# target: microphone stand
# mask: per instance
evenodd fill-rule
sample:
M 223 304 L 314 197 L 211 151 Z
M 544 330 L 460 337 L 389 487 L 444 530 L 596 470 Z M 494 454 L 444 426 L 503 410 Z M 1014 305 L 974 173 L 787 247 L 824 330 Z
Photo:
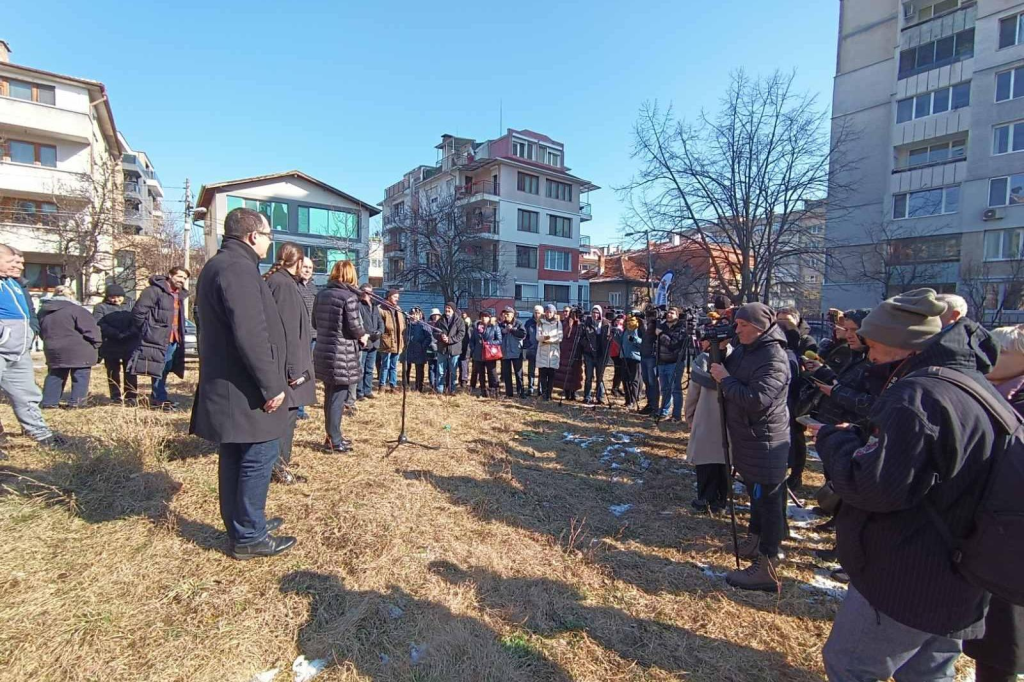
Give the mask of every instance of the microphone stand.
M 389 458 L 397 449 L 404 445 L 409 445 L 428 450 L 439 450 L 440 446 L 429 445 L 411 440 L 406 433 L 407 416 L 408 360 L 408 349 L 407 346 L 402 363 L 402 386 L 401 421 L 400 432 L 394 440 L 384 441 L 388 445 L 392 445 L 383 456 Z M 406 323 L 406 327 L 411 338 L 411 329 L 409 325 L 408 316 L 403 310 L 370 292 L 369 297 L 396 315 L 401 315 Z
M 731 453 L 726 416 L 726 403 L 721 383 L 717 387 L 721 423 L 723 448 L 727 469 L 729 473 L 728 480 L 727 500 L 730 511 L 732 537 L 734 554 L 737 571 L 740 567 L 740 560 L 738 552 L 738 536 L 734 500 L 734 483 Z M 712 341 L 709 353 L 712 363 L 724 364 L 725 357 L 718 343 Z

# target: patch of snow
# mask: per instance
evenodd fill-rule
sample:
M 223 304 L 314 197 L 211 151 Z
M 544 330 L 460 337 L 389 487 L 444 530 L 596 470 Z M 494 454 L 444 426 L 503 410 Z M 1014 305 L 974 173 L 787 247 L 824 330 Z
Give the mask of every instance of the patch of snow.
M 272 682 L 275 677 L 277 676 L 280 671 L 279 667 L 259 673 L 251 678 L 248 682 Z
M 399 607 L 395 605 L 391 605 L 388 609 L 388 615 L 393 619 L 397 619 L 401 617 L 405 612 Z
M 806 591 L 818 593 L 840 601 L 846 598 L 847 592 L 847 586 L 835 580 L 831 577 L 830 572 L 823 569 L 816 569 L 813 577 L 810 583 L 801 584 L 800 588 Z
M 416 665 L 420 663 L 424 660 L 427 649 L 427 644 L 418 645 L 414 643 L 410 647 L 410 659 L 412 664 Z
M 819 455 L 814 447 L 808 447 L 807 454 L 807 458 L 814 461 L 821 461 Z
M 585 449 L 595 442 L 599 442 L 603 440 L 603 438 L 597 436 L 591 437 L 587 437 L 569 432 L 563 432 L 563 442 L 567 442 L 574 443 Z
M 706 565 L 700 564 L 694 564 L 699 568 L 706 577 L 713 578 L 723 578 L 727 576 L 727 572 L 721 571 L 715 571 L 710 567 Z
M 310 661 L 306 659 L 304 655 L 300 655 L 293 663 L 292 668 L 294 675 L 293 682 L 308 682 L 313 679 L 320 673 L 327 668 L 329 662 L 325 659 L 317 659 Z
M 384 665 L 387 665 L 390 661 L 390 660 L 389 656 L 383 653 L 378 654 L 380 662 Z
M 613 505 L 609 507 L 609 510 L 614 516 L 619 517 L 628 511 L 632 506 L 632 504 L 621 504 L 619 505 Z
M 809 508 L 806 507 L 802 508 L 793 505 L 787 506 L 787 517 L 792 521 L 800 523 L 819 523 L 827 518 L 814 512 Z

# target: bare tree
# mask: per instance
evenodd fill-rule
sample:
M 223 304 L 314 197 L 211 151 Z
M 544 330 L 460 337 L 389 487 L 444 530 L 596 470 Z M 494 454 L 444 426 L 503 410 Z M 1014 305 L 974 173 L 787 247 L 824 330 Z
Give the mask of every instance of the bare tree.
M 486 235 L 497 234 L 497 218 L 491 210 L 483 211 L 467 207 L 454 191 L 438 194 L 421 193 L 408 209 L 393 216 L 389 235 L 400 240 L 407 254 L 404 269 L 393 276 L 400 283 L 435 291 L 446 299 L 460 304 L 480 292 L 474 290 L 475 282 L 490 281 L 499 286 L 504 282 L 504 273 L 501 267 L 497 241 Z
M 634 128 L 633 156 L 641 167 L 630 183 L 618 189 L 629 205 L 628 224 L 635 231 L 650 231 L 662 238 L 673 234 L 705 250 L 714 278 L 734 302 L 767 298 L 780 263 L 802 260 L 805 266 L 823 269 L 821 236 L 809 239 L 809 216 L 820 209 L 820 199 L 840 203 L 844 189 L 836 183 L 836 168 L 850 166 L 843 150 L 849 149 L 850 136 L 843 128 L 830 133 L 828 112 L 816 107 L 815 98 L 793 91 L 793 76 L 776 73 L 768 78 L 750 79 L 742 71 L 735 74 L 716 114 L 702 113 L 695 125 L 675 119 L 671 108 L 662 111 L 656 103 L 643 105 Z
M 1005 311 L 1020 309 L 1024 298 L 1024 242 L 1013 257 L 998 261 L 987 261 L 974 255 L 966 259 L 960 271 L 960 284 L 957 291 L 968 302 L 969 316 L 978 321 L 993 326 L 1000 326 Z
M 121 233 L 125 208 L 120 160 L 110 155 L 93 160 L 91 173 L 77 173 L 68 180 L 56 182 L 52 189 L 52 203 L 57 207 L 54 215 L 48 222 L 48 235 L 53 244 L 54 252 L 60 256 L 63 275 L 78 283 L 79 297 L 83 301 L 100 292 L 92 289 L 104 278 L 94 279 L 93 274 L 113 272 L 115 237 Z
M 940 235 L 941 228 L 905 227 L 892 221 L 885 221 L 871 227 L 866 231 L 867 245 L 862 248 L 846 263 L 834 263 L 834 269 L 843 271 L 853 281 L 877 284 L 880 290 L 880 300 L 917 288 L 942 281 L 948 266 L 946 262 L 957 258 L 955 253 L 945 253 L 946 248 L 954 245 L 955 241 Z
M 174 212 L 165 210 L 163 219 L 153 224 L 141 234 L 136 235 L 123 232 L 115 238 L 116 252 L 130 252 L 132 256 L 131 268 L 115 269 L 113 276 L 117 283 L 129 290 L 144 287 L 150 275 L 168 273 L 170 268 L 183 265 L 184 259 L 184 243 L 185 215 L 181 212 Z M 206 254 L 202 239 L 197 237 L 194 231 L 190 229 L 190 268 L 194 282 L 206 259 Z

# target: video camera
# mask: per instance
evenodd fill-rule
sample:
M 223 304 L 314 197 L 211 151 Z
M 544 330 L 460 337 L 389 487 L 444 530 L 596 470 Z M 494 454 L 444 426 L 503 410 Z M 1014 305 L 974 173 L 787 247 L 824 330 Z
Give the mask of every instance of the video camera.
M 711 312 L 699 322 L 696 329 L 698 342 L 707 340 L 710 346 L 709 352 L 711 363 L 722 363 L 724 359 L 723 350 L 720 346 L 723 341 L 728 341 L 734 338 L 736 333 L 736 326 L 731 316 L 725 311 L 720 312 L 716 310 Z

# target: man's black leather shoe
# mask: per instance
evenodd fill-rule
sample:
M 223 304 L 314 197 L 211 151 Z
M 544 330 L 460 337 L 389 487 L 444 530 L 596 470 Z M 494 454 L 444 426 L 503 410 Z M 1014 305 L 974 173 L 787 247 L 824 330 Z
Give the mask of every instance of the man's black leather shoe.
M 266 520 L 266 530 L 268 533 L 272 533 L 279 529 L 283 525 L 284 521 L 281 517 L 276 517 Z
M 297 541 L 295 537 L 287 536 L 276 537 L 269 534 L 262 541 L 247 545 L 234 547 L 231 551 L 232 557 L 239 560 L 245 560 L 260 557 L 270 557 L 278 555 L 290 549 Z

